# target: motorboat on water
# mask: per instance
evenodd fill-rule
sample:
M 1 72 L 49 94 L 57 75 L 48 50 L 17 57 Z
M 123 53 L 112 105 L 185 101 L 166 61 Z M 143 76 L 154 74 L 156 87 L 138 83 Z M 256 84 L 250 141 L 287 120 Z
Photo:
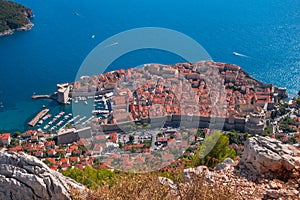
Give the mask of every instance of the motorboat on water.
M 237 52 L 233 52 L 232 51 L 233 55 L 241 57 L 249 57 L 245 55 Z
M 43 129 L 47 129 L 51 126 L 47 125 L 43 127 L 45 128 Z
M 236 52 L 231 52 L 234 54 L 232 55 L 240 56 L 240 54 Z

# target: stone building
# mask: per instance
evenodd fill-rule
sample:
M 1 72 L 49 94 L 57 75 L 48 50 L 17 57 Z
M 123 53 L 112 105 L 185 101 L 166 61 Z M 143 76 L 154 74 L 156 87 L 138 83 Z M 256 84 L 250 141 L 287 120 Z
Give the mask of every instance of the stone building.
M 67 104 L 67 103 L 69 99 L 70 87 L 71 86 L 67 83 L 63 84 L 57 84 L 57 101 L 62 104 Z
M 263 115 L 258 113 L 252 113 L 248 116 L 247 117 L 245 125 L 245 132 L 247 132 L 251 134 L 259 134 L 263 133 L 263 132 L 265 125 L 263 118 Z

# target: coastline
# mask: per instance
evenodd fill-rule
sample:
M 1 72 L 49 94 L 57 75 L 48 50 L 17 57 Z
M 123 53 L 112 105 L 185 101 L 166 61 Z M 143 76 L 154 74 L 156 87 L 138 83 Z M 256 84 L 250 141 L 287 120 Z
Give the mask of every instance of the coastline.
M 187 63 L 179 63 L 172 65 L 145 65 L 145 71 L 139 71 L 134 73 L 147 74 L 151 73 L 156 77 L 161 77 L 168 81 L 173 79 L 173 75 L 180 81 L 179 74 L 187 80 L 194 80 L 194 88 L 198 93 L 195 97 L 201 96 L 201 108 L 195 107 L 201 109 L 197 112 L 189 110 L 190 105 L 185 104 L 185 99 L 182 95 L 178 101 L 181 107 L 185 106 L 186 110 L 178 108 L 178 103 L 170 105 L 164 106 L 166 113 L 157 110 L 155 115 L 149 115 L 148 105 L 144 103 L 145 99 L 140 99 L 141 97 L 151 99 L 149 92 L 138 89 L 140 96 L 135 96 L 126 88 L 118 88 L 118 81 L 125 77 L 128 83 L 132 82 L 132 76 L 134 68 L 116 70 L 98 76 L 83 76 L 77 81 L 73 83 L 57 84 L 56 101 L 61 104 L 71 104 L 71 101 L 78 104 L 78 98 L 88 104 L 86 100 L 90 98 L 101 98 L 94 102 L 104 101 L 102 94 L 113 101 L 114 113 L 109 109 L 107 118 L 98 118 L 102 130 L 109 131 L 121 132 L 120 124 L 127 126 L 134 122 L 151 123 L 152 126 L 161 126 L 160 122 L 164 121 L 164 117 L 168 116 L 164 123 L 171 127 L 179 127 L 181 122 L 186 123 L 185 127 L 200 128 L 208 128 L 211 126 L 219 127 L 223 126 L 224 130 L 236 130 L 256 134 L 263 133 L 265 113 L 275 107 L 281 99 L 287 98 L 286 88 L 279 88 L 271 84 L 264 83 L 254 78 L 246 72 L 239 66 L 232 64 L 210 61 L 205 62 Z M 220 92 L 213 89 L 211 95 L 216 95 L 212 97 L 206 92 L 210 92 L 204 87 L 219 88 L 213 87 L 215 76 L 211 75 L 215 71 L 221 74 L 220 79 L 226 93 L 226 101 L 224 96 L 218 97 Z M 220 105 L 223 102 L 228 103 L 229 107 L 224 110 L 223 107 L 214 107 L 214 111 L 211 110 L 211 104 L 209 98 L 219 98 Z M 158 102 L 165 102 L 165 100 L 159 101 L 165 97 L 176 99 L 173 95 L 158 95 L 154 96 L 150 103 L 161 104 Z M 149 77 L 143 81 L 148 87 L 152 88 L 154 78 Z M 49 98 L 49 95 L 37 95 L 32 97 L 33 99 L 44 98 Z M 97 109 L 95 105 L 92 114 L 101 113 L 101 108 Z M 176 87 L 178 94 L 182 94 L 182 89 Z M 98 88 L 92 93 L 89 88 Z M 128 118 L 124 118 L 128 112 L 130 113 Z M 142 81 L 139 78 L 133 78 L 137 81 Z M 201 72 L 207 73 L 206 74 L 201 76 Z M 141 102 L 138 107 L 136 102 Z M 130 83 L 125 85 L 130 87 Z M 207 83 L 203 83 L 205 79 Z M 235 101 L 238 97 L 239 101 Z M 145 115 L 140 113 L 148 113 Z M 100 84 L 98 80 L 102 81 Z
M 35 25 L 31 22 L 29 22 L 29 23 L 22 26 L 16 29 L 8 29 L 2 32 L 0 32 L 0 37 L 1 37 L 14 34 L 16 32 L 27 31 L 31 30 L 34 26 Z

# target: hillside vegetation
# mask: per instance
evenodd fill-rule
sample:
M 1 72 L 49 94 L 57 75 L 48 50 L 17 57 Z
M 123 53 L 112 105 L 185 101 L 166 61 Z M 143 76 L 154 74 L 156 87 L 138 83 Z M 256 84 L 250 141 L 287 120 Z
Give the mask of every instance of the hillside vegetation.
M 63 175 L 68 176 L 91 189 L 85 197 L 74 189 L 72 195 L 74 199 L 78 200 L 89 199 L 87 200 L 112 199 L 167 199 L 174 200 L 174 192 L 170 187 L 161 184 L 158 177 L 166 177 L 173 181 L 178 193 L 177 196 L 181 199 L 185 200 L 196 199 L 241 199 L 241 197 L 234 194 L 234 185 L 223 185 L 222 183 L 218 182 L 212 185 L 207 184 L 206 179 L 203 175 L 195 176 L 189 186 L 184 185 L 184 173 L 183 168 L 196 167 L 200 165 L 206 165 L 211 168 L 214 168 L 218 163 L 223 161 L 226 158 L 235 158 L 235 150 L 229 146 L 229 138 L 218 131 L 216 131 L 208 136 L 205 144 L 200 144 L 194 154 L 189 156 L 183 156 L 183 165 L 181 169 L 176 169 L 171 165 L 168 167 L 159 171 L 144 173 L 131 173 L 119 171 L 118 170 L 112 171 L 105 169 L 99 169 L 88 167 L 83 170 L 77 169 L 69 169 L 65 171 L 62 171 Z M 213 145 L 214 147 L 210 153 L 203 157 L 200 156 L 207 145 Z

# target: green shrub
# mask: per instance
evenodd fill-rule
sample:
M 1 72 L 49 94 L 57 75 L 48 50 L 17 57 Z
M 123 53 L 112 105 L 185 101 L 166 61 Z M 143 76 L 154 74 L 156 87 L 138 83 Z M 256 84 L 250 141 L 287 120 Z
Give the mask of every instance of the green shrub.
M 229 140 L 228 136 L 224 135 L 219 131 L 215 131 L 215 132 L 206 137 L 204 141 L 200 146 L 196 153 L 193 157 L 193 166 L 205 165 L 209 167 L 215 167 L 218 163 L 222 162 L 225 158 L 232 158 L 232 159 L 236 156 L 236 152 L 233 147 L 229 147 Z

